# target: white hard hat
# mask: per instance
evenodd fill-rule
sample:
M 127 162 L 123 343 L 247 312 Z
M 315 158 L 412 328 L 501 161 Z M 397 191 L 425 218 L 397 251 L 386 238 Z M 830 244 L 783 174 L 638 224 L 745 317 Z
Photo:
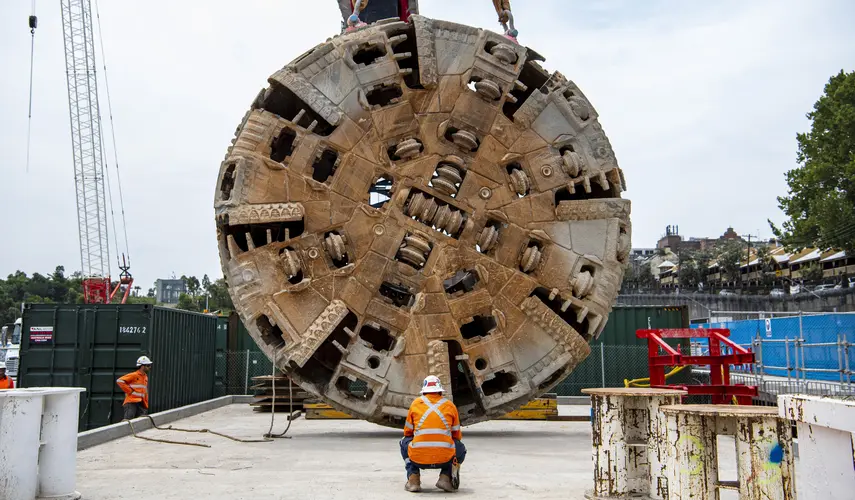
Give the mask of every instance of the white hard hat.
M 143 356 L 139 357 L 136 363 L 137 366 L 149 365 L 153 364 L 151 360 L 146 356 Z
M 6 369 L 6 364 L 4 362 L 0 362 L 0 369 Z
M 436 376 L 430 375 L 424 379 L 423 386 L 421 390 L 421 394 L 432 393 L 440 393 L 444 392 L 440 379 Z

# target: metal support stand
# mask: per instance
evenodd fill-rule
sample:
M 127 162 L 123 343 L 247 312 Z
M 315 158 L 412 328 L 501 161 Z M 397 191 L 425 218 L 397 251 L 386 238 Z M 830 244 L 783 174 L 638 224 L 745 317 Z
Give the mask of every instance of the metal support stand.
M 630 388 L 582 389 L 582 393 L 591 395 L 592 413 L 592 438 L 594 467 L 594 486 L 592 491 L 586 492 L 586 498 L 599 500 L 640 497 L 654 499 L 668 499 L 667 481 L 664 477 L 665 468 L 664 457 L 668 445 L 664 417 L 659 410 L 661 406 L 678 404 L 687 391 L 667 389 Z

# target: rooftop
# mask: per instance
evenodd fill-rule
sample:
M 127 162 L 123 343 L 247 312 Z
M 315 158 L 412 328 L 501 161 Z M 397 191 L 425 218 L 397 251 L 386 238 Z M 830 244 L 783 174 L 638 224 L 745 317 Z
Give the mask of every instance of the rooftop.
M 816 260 L 820 258 L 821 254 L 821 250 L 814 248 L 810 249 L 806 249 L 798 254 L 792 256 L 791 264 L 795 264 L 807 262 Z
M 821 262 L 825 262 L 830 261 L 842 259 L 847 257 L 847 255 L 845 251 L 838 251 L 821 259 Z

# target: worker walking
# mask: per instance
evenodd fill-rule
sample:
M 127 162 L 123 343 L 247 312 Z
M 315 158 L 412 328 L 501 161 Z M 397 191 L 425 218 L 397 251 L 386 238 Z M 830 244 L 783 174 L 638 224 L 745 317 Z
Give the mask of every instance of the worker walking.
M 147 356 L 140 356 L 136 363 L 138 370 L 123 376 L 116 380 L 117 384 L 126 394 L 123 404 L 124 414 L 123 420 L 130 420 L 138 417 L 147 415 L 149 406 L 148 385 L 148 374 L 151 368 L 152 362 Z
M 466 449 L 461 440 L 462 436 L 458 411 L 453 403 L 442 396 L 444 390 L 438 377 L 429 374 L 424 380 L 421 392 L 422 396 L 418 398 L 411 404 L 404 428 L 404 437 L 400 442 L 401 455 L 405 462 L 407 474 L 406 492 L 421 492 L 420 469 L 440 469 L 440 475 L 436 486 L 443 491 L 450 492 L 456 490 L 459 483 L 459 466 L 465 458 Z
M 14 389 L 14 382 L 11 378 L 6 375 L 6 364 L 0 361 L 0 390 L 9 389 Z

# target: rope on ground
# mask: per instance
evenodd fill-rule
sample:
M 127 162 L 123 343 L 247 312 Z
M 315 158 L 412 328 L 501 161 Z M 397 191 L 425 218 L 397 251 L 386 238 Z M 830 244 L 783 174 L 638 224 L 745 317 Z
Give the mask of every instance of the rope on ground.
M 170 444 L 192 446 L 210 448 L 211 446 L 206 444 L 200 443 L 184 442 L 168 440 L 164 439 L 152 438 L 139 435 L 135 430 L 132 421 L 128 419 L 128 423 L 134 437 L 140 439 L 155 442 Z M 154 422 L 152 418 L 152 425 L 154 425 Z
M 195 433 L 207 433 L 212 434 L 229 439 L 236 442 L 246 443 L 269 442 L 272 440 L 268 439 L 244 439 L 238 438 L 222 433 L 208 429 L 191 429 L 177 428 L 172 426 L 162 427 L 157 426 L 153 418 L 148 415 L 143 416 L 149 419 L 153 428 L 158 430 L 169 431 L 173 431 Z

